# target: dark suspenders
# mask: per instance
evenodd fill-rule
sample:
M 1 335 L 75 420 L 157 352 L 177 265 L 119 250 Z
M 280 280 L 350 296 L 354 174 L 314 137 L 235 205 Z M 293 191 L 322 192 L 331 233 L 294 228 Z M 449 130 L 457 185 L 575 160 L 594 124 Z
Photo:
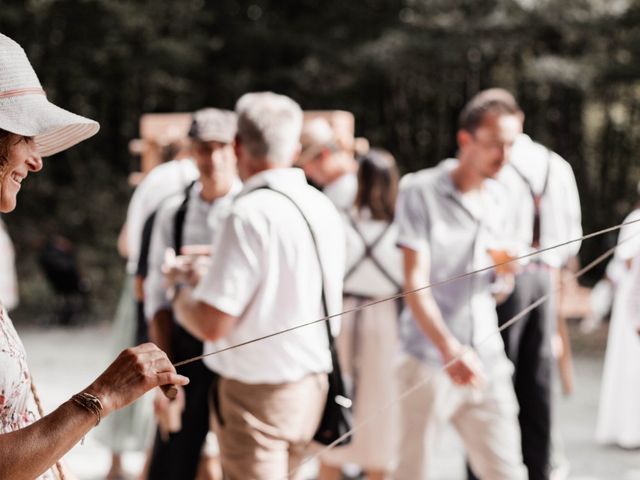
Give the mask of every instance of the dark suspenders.
M 374 250 L 375 248 L 385 236 L 391 227 L 392 223 L 388 223 L 381 233 L 369 244 L 352 215 L 348 214 L 347 215 L 354 230 L 360 238 L 364 246 L 364 252 L 360 257 L 349 269 L 345 274 L 344 281 L 346 282 L 364 262 L 368 259 L 373 263 L 379 272 L 393 284 L 398 292 L 402 291 L 402 286 L 388 271 L 379 261 L 374 254 Z
M 547 167 L 542 191 L 539 194 L 535 193 L 531 184 L 521 171 L 512 164 L 510 164 L 513 169 L 528 187 L 533 201 L 534 207 L 533 232 L 531 245 L 535 248 L 540 248 L 541 224 L 541 201 L 547 190 L 550 175 L 551 163 L 551 157 L 552 153 L 551 150 L 547 149 L 548 154 L 547 157 Z
M 173 244 L 176 255 L 179 255 L 183 244 L 183 238 L 184 224 L 189 203 L 191 190 L 197 181 L 194 181 L 185 188 L 184 193 L 184 198 L 174 217 L 173 240 Z

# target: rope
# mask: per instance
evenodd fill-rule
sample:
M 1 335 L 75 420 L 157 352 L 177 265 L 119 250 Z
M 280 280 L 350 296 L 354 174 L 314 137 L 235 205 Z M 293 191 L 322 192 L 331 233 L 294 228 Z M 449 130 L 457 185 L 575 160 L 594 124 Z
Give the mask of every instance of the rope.
M 215 355 L 251 344 L 319 323 L 326 322 L 334 318 L 340 317 L 346 314 L 357 312 L 376 305 L 387 302 L 392 301 L 436 287 L 441 286 L 481 273 L 524 259 L 536 256 L 548 251 L 602 235 L 620 229 L 624 226 L 640 222 L 640 219 L 638 219 L 600 230 L 583 236 L 579 238 L 567 241 L 548 247 L 543 248 L 497 264 L 492 265 L 469 272 L 463 273 L 442 281 L 432 283 L 425 286 L 366 303 L 362 305 L 345 310 L 340 313 L 329 315 L 319 319 L 305 323 L 243 342 L 236 344 L 205 354 L 194 357 L 175 363 L 173 367 L 178 367 L 201 360 L 207 357 Z
M 420 388 L 428 383 L 433 379 L 435 375 L 445 371 L 451 366 L 457 362 L 467 353 L 471 350 L 470 347 L 466 347 L 460 354 L 445 364 L 436 372 L 422 379 L 422 380 L 403 392 L 397 397 L 380 408 L 333 442 L 303 461 L 291 471 L 287 475 L 284 479 L 288 479 L 306 464 L 318 458 L 335 447 L 387 411 L 395 406 Z M 576 280 L 612 255 L 619 246 L 632 238 L 640 235 L 640 231 L 620 242 L 571 276 L 562 280 L 559 287 L 543 296 L 507 321 L 503 325 L 480 341 L 477 345 L 480 346 L 497 334 L 510 327 L 530 312 L 547 301 L 553 294 L 557 293 L 563 289 L 568 280 Z M 623 225 L 637 222 L 635 221 L 619 225 L 620 229 Z
M 34 381 L 31 375 L 30 382 L 30 386 L 31 390 L 40 418 L 43 418 L 45 415 L 40 398 L 37 392 Z M 65 480 L 65 476 L 63 467 L 60 460 L 55 462 L 55 466 L 59 480 Z

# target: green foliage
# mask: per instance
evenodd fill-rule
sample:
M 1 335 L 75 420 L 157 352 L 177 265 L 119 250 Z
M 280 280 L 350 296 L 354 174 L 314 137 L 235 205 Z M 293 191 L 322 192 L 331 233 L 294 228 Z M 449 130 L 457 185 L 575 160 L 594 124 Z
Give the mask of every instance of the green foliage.
M 269 89 L 291 95 L 307 109 L 348 109 L 356 114 L 358 133 L 393 151 L 405 172 L 426 167 L 455 152 L 456 114 L 468 98 L 482 88 L 501 85 L 515 92 L 527 115 L 526 131 L 564 156 L 574 167 L 582 196 L 586 232 L 618 221 L 631 205 L 640 168 L 635 155 L 640 145 L 640 85 L 640 5 L 630 0 L 366 0 L 360 1 L 190 0 L 3 0 L 0 30 L 24 45 L 52 101 L 100 121 L 102 128 L 98 136 L 48 162 L 40 178 L 25 185 L 17 212 L 6 218 L 24 264 L 22 273 L 32 277 L 31 260 L 43 236 L 56 230 L 78 243 L 84 264 L 99 293 L 99 304 L 112 306 L 123 267 L 115 252 L 116 235 L 124 218 L 129 192 L 125 177 L 136 167 L 127 150 L 128 140 L 137 136 L 138 117 L 145 112 L 191 111 L 204 106 L 233 107 L 235 100 L 245 91 Z M 585 244 L 582 256 L 590 258 L 601 248 L 603 241 Z

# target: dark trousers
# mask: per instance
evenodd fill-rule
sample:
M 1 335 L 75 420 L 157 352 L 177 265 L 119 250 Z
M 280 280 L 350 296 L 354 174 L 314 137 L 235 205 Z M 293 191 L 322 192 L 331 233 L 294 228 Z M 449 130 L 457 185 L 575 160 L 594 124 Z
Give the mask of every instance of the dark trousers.
M 514 324 L 501 332 L 507 355 L 514 365 L 514 388 L 520 408 L 519 417 L 523 457 L 524 462 L 528 470 L 529 480 L 548 480 L 550 472 L 551 434 L 552 357 L 551 342 L 555 321 L 555 311 L 553 297 L 520 319 Z M 514 291 L 506 301 L 497 308 L 499 324 L 501 326 L 539 299 L 552 291 L 551 273 L 548 269 L 534 267 L 519 274 L 516 279 Z M 477 478 L 468 470 L 470 480 Z
M 184 387 L 185 397 L 185 407 L 182 414 L 182 427 L 180 431 L 175 433 L 170 433 L 167 441 L 163 441 L 158 430 L 155 438 L 148 475 L 148 480 L 190 480 L 195 478 L 200 460 L 202 448 L 209 429 L 209 394 L 215 375 L 201 360 L 178 368 L 178 373 L 186 376 L 190 379 L 190 383 Z M 202 353 L 202 343 L 198 349 L 194 341 L 182 335 L 190 335 L 183 330 L 174 333 L 174 360 L 179 361 Z

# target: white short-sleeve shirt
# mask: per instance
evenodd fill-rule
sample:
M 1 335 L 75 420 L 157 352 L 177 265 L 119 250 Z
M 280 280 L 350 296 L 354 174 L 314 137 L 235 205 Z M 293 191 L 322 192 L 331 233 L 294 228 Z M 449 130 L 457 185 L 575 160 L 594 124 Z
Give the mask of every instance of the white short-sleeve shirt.
M 308 185 L 301 169 L 279 168 L 261 172 L 250 178 L 235 201 L 220 233 L 215 240 L 211 267 L 194 292 L 195 298 L 239 319 L 230 334 L 212 344 L 205 342 L 205 353 L 270 334 L 324 317 L 321 301 L 321 283 L 319 265 L 309 229 L 297 208 L 286 197 L 260 187 L 267 185 L 292 197 L 304 212 L 315 233 L 323 265 L 329 313 L 339 313 L 342 306 L 342 282 L 345 260 L 345 242 L 340 215 L 327 197 Z M 222 376 L 251 384 L 263 383 L 274 384 L 296 381 L 310 373 L 331 371 L 331 361 L 328 349 L 326 326 L 320 323 L 215 355 L 215 368 Z
M 167 162 L 156 167 L 148 173 L 136 188 L 128 206 L 126 223 L 127 227 L 127 247 L 128 253 L 127 272 L 132 274 L 136 272 L 140 250 L 143 228 L 148 217 L 157 210 L 164 200 L 183 191 L 188 185 L 199 177 L 199 172 L 192 159 L 180 159 Z

